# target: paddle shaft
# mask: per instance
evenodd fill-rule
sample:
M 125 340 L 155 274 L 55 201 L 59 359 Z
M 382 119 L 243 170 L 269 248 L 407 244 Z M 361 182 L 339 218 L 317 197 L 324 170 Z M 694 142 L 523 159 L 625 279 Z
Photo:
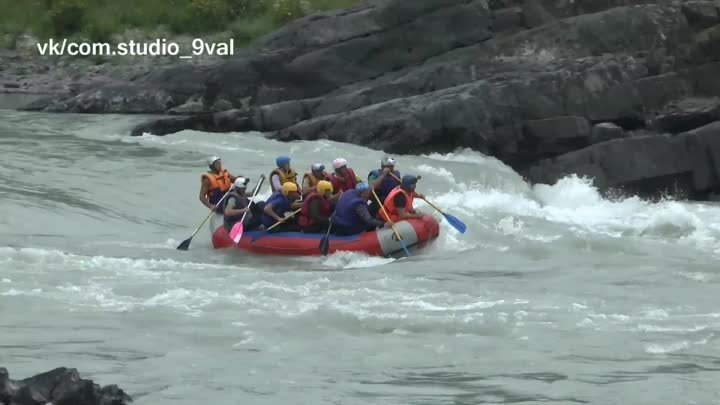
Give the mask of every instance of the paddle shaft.
M 329 235 L 331 231 L 332 225 L 332 214 L 329 219 L 329 222 L 327 231 L 325 235 L 321 240 L 319 247 L 320 250 L 322 255 L 326 255 L 329 249 Z
M 441 210 L 436 206 L 426 199 L 424 198 L 420 198 L 424 201 L 428 203 L 431 207 L 435 209 L 439 212 L 443 214 L 444 214 L 442 210 Z M 390 172 L 389 174 L 391 175 L 397 180 L 401 182 L 401 179 L 397 177 L 394 173 Z
M 280 220 L 268 228 L 266 231 L 268 231 L 272 229 L 278 225 L 285 222 L 287 220 L 295 215 L 302 210 L 301 209 L 301 208 L 293 212 L 292 213 L 292 214 Z
M 192 235 L 191 238 L 195 236 L 205 223 L 215 212 L 216 211 L 212 210 L 211 211 L 198 227 Z M 233 189 L 233 187 L 231 187 L 215 205 L 217 206 L 221 204 L 224 200 L 230 193 Z
M 382 203 L 377 195 L 374 190 L 371 187 L 371 191 L 374 197 L 380 206 L 380 207 L 385 215 L 385 216 L 391 224 L 393 231 L 398 239 L 398 240 L 402 240 L 396 228 L 394 223 L 390 218 Z
M 257 185 L 256 186 L 252 196 L 248 202 L 247 211 L 243 213 L 243 215 L 240 220 L 241 224 L 243 222 L 246 216 L 250 209 L 250 205 L 252 204 L 254 199 L 259 191 L 263 182 L 265 179 L 264 175 L 261 175 L 261 177 Z
M 427 203 L 433 208 L 443 215 L 450 225 L 454 227 L 455 229 L 461 233 L 465 233 L 467 226 L 461 221 L 457 218 L 451 215 L 444 212 L 428 200 L 422 196 L 421 199 Z M 402 181 L 398 177 L 393 174 L 395 173 L 390 173 L 393 177 L 399 181 Z

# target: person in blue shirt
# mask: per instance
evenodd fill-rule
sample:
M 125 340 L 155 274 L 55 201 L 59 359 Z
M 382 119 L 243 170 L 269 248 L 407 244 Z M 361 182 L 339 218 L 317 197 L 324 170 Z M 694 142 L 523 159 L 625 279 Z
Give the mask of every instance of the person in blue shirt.
M 272 233 L 277 232 L 290 232 L 299 231 L 300 229 L 295 218 L 291 218 L 278 225 L 272 229 L 268 229 L 282 219 L 295 208 L 298 208 L 298 204 L 296 201 L 300 199 L 299 189 L 295 183 L 291 182 L 285 182 L 278 191 L 271 195 L 265 203 L 262 219 L 263 226 Z
M 391 223 L 378 220 L 369 213 L 367 204 L 370 197 L 370 187 L 364 183 L 358 183 L 354 190 L 350 190 L 342 194 L 339 199 L 334 213 L 332 217 L 332 226 L 335 234 L 341 236 L 358 234 L 364 231 L 369 231 L 374 230 L 380 227 L 391 227 Z

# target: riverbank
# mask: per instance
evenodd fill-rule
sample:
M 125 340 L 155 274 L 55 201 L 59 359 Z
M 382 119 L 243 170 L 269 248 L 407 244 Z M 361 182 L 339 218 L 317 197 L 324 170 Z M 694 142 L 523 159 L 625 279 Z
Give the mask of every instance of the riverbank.
M 720 80 L 716 73 L 720 68 L 720 13 L 716 2 L 699 0 L 677 2 L 649 1 L 554 2 L 549 0 L 441 1 L 410 3 L 400 0 L 376 0 L 352 8 L 302 17 L 259 39 L 241 53 L 216 64 L 155 67 L 131 79 L 95 84 L 73 94 L 46 98 L 24 108 L 35 111 L 64 112 L 182 114 L 141 124 L 133 130 L 133 136 L 148 133 L 162 135 L 188 129 L 217 132 L 258 131 L 281 141 L 327 139 L 364 145 L 394 153 L 452 152 L 457 148 L 470 148 L 501 160 L 534 183 L 552 183 L 570 174 L 592 177 L 603 193 L 626 193 L 655 198 L 666 196 L 704 200 L 720 191 L 720 140 Z

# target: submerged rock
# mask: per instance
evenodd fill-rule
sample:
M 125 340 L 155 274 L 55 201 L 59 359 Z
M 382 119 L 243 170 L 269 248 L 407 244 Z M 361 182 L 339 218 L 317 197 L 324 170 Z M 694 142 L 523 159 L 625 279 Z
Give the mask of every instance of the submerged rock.
M 21 380 L 11 380 L 6 368 L 0 368 L 0 405 L 44 405 L 48 404 L 61 405 L 123 405 L 132 403 L 132 398 L 115 385 L 101 387 L 90 380 L 80 378 L 77 369 L 62 367 Z

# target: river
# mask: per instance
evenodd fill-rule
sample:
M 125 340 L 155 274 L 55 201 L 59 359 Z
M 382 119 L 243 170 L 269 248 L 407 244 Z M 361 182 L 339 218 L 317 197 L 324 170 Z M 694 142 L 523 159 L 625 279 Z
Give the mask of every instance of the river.
M 207 155 L 219 154 L 231 173 L 252 177 L 269 173 L 278 154 L 289 154 L 297 171 L 305 171 L 312 162 L 344 157 L 362 175 L 378 166 L 382 151 L 324 141 L 284 143 L 268 140 L 255 133 L 214 134 L 189 131 L 163 137 L 129 137 L 129 129 L 144 118 L 139 116 L 47 114 L 0 110 L 0 365 L 8 368 L 13 378 L 23 378 L 60 366 L 74 367 L 100 384 L 118 384 L 140 404 L 419 404 L 542 403 L 643 404 L 720 404 L 720 304 L 720 205 L 674 201 L 651 203 L 637 198 L 603 199 L 588 179 L 568 177 L 553 185 L 528 186 L 517 173 L 497 160 L 472 151 L 397 157 L 400 172 L 422 174 L 417 190 L 469 226 L 463 236 L 443 221 L 438 241 L 408 258 L 386 259 L 342 252 L 325 258 L 275 258 L 212 250 L 207 229 L 201 230 L 186 253 L 174 248 L 198 226 L 207 212 L 196 198 Z

